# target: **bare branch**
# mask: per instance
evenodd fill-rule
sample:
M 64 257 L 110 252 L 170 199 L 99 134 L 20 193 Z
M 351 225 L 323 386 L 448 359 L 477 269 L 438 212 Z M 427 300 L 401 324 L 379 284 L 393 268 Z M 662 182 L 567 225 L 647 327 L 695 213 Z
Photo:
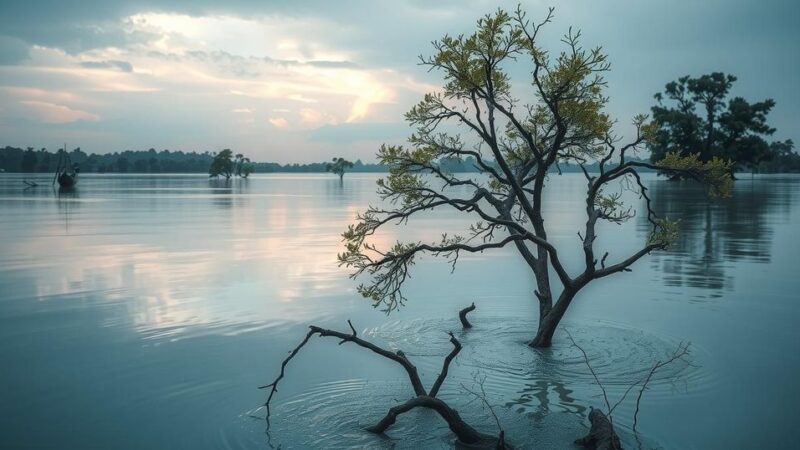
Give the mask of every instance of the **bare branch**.
M 449 366 L 452 361 L 462 349 L 460 342 L 456 339 L 452 332 L 449 332 L 450 340 L 453 346 L 453 350 L 445 357 L 443 364 L 442 370 L 432 386 L 428 395 L 435 398 L 448 374 Z
M 610 415 L 611 406 L 608 397 L 607 392 L 605 388 L 600 380 L 597 375 L 589 360 L 588 356 L 582 347 L 577 344 L 569 331 L 565 329 L 565 331 L 573 345 L 575 347 L 582 353 L 584 360 L 585 364 L 590 371 L 593 377 L 600 388 L 601 389 L 606 407 L 609 412 L 609 420 L 613 425 L 613 421 Z
M 638 420 L 638 416 L 640 408 L 640 404 L 643 394 L 652 378 L 657 371 L 673 362 L 682 358 L 689 354 L 689 349 L 690 343 L 685 344 L 681 343 L 672 355 L 665 361 L 659 361 L 654 364 L 643 382 L 637 397 L 632 429 L 636 431 Z
M 466 307 L 459 311 L 459 318 L 462 325 L 464 329 L 472 328 L 471 324 L 468 320 L 466 315 L 476 309 L 474 301 L 470 306 Z
M 308 342 L 312 336 L 316 334 L 322 337 L 335 337 L 341 339 L 342 342 L 351 342 L 357 345 L 398 363 L 405 369 L 416 395 L 427 395 L 418 374 L 417 369 L 406 357 L 402 351 L 393 352 L 386 350 L 358 337 L 351 323 L 348 321 L 353 334 L 348 334 L 332 330 L 321 328 L 313 325 L 309 326 L 309 331 L 301 342 L 281 364 L 281 370 L 278 376 L 272 383 L 258 387 L 262 389 L 270 388 L 270 393 L 265 404 L 267 412 L 266 420 L 268 429 L 270 425 L 270 405 L 279 383 L 284 378 L 286 366 Z

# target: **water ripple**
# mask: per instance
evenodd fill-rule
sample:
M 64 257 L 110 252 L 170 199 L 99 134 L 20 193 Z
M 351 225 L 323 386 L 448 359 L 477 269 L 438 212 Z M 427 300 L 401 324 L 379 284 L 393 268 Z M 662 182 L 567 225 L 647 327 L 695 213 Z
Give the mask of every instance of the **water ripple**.
M 530 349 L 526 344 L 534 324 L 513 322 L 500 318 L 483 317 L 474 321 L 474 329 L 456 333 L 465 348 L 455 361 L 440 396 L 455 406 L 466 420 L 488 434 L 495 431 L 490 415 L 463 388 L 476 385 L 476 379 L 481 380 L 487 395 L 508 434 L 524 448 L 535 444 L 537 448 L 560 448 L 585 431 L 588 406 L 602 407 L 601 393 L 579 350 L 570 343 L 563 330 L 558 333 L 553 347 L 545 350 Z M 408 381 L 401 378 L 393 380 L 348 379 L 314 385 L 301 394 L 279 400 L 274 413 L 272 436 L 292 441 L 282 442 L 282 448 L 452 448 L 453 439 L 443 422 L 428 411 L 415 412 L 404 417 L 392 428 L 388 438 L 377 437 L 363 430 L 384 414 L 389 407 L 408 397 Z M 564 325 L 587 353 L 590 362 L 614 403 L 631 383 L 642 378 L 657 360 L 662 360 L 677 348 L 679 341 L 605 323 L 568 322 Z M 457 328 L 458 322 L 426 319 L 393 321 L 365 331 L 372 340 L 406 352 L 419 369 L 424 383 L 429 385 L 440 369 L 443 356 L 452 348 L 444 331 Z M 712 388 L 714 382 L 700 364 L 704 352 L 695 348 L 688 361 L 674 364 L 657 373 L 651 382 L 646 396 L 648 408 L 665 400 L 677 390 L 693 393 Z M 615 412 L 624 441 L 633 442 L 634 436 L 624 429 L 632 418 L 632 404 L 629 400 Z M 644 409 L 640 418 L 647 417 Z

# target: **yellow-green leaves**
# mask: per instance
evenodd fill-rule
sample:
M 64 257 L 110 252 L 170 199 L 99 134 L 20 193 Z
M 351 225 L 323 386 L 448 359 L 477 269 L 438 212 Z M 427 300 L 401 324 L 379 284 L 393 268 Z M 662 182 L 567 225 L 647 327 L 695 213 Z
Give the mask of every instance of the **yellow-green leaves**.
M 678 234 L 678 228 L 679 222 L 671 220 L 667 218 L 656 218 L 654 221 L 654 225 L 648 240 L 648 244 L 657 246 L 662 249 L 667 248 L 677 240 Z
M 699 159 L 699 153 L 687 155 L 681 155 L 676 152 L 666 154 L 666 156 L 656 164 L 666 171 L 675 173 L 679 175 L 692 177 L 708 186 L 710 196 L 723 198 L 731 196 L 733 184 L 733 180 L 731 176 L 731 163 L 720 158 L 716 157 L 704 162 Z
M 628 220 L 635 214 L 631 206 L 626 208 L 620 192 L 614 192 L 609 194 L 605 194 L 600 191 L 594 198 L 594 207 L 599 218 L 615 223 L 620 224 Z
M 423 58 L 423 63 L 444 70 L 446 84 L 444 94 L 448 98 L 465 98 L 470 96 L 473 91 L 480 90 L 502 98 L 509 94 L 510 86 L 509 78 L 498 65 L 502 62 L 520 51 L 522 43 L 521 30 L 513 24 L 512 17 L 505 11 L 499 9 L 496 13 L 482 17 L 477 23 L 477 31 L 469 36 L 446 36 L 439 41 L 434 42 L 437 52 L 429 59 Z

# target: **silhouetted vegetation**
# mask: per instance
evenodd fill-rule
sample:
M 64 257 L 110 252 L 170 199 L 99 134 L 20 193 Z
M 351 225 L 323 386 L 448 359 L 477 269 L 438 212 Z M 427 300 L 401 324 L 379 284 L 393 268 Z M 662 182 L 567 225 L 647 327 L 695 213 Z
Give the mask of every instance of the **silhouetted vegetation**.
M 224 149 L 215 155 L 209 168 L 208 172 L 210 177 L 216 177 L 223 176 L 227 179 L 232 177 L 234 169 L 233 154 L 230 149 Z
M 254 171 L 254 167 L 249 158 L 245 157 L 241 154 L 236 154 L 234 159 L 235 173 L 238 177 L 246 178 Z
M 346 171 L 347 170 L 353 167 L 353 163 L 341 157 L 334 157 L 331 163 L 326 164 L 326 171 L 338 175 L 341 181 Z
M 105 154 L 87 154 L 78 147 L 69 152 L 71 160 L 79 164 L 83 173 L 207 173 L 214 159 L 214 154 L 207 151 L 202 153 L 151 149 L 144 151 L 133 151 L 129 150 Z M 0 149 L 0 168 L 8 172 L 36 172 L 51 173 L 55 170 L 57 161 L 56 150 L 51 152 L 45 148 L 37 150 L 30 147 L 26 149 L 7 146 Z M 240 154 L 233 159 L 232 173 L 245 177 L 253 172 L 264 173 L 286 172 L 291 173 L 326 173 L 327 162 L 300 164 L 296 163 L 282 164 L 271 162 L 253 162 Z M 357 159 L 349 170 L 353 172 L 387 172 L 388 167 L 378 164 L 369 164 Z
M 150 149 L 146 151 L 127 151 L 104 154 L 86 154 L 79 147 L 69 152 L 71 161 L 78 163 L 84 173 L 207 173 L 214 157 L 212 152 L 190 152 Z M 54 173 L 57 162 L 57 150 L 51 152 L 44 148 L 36 150 L 30 147 L 26 149 L 7 146 L 0 149 L 0 169 L 7 172 Z M 328 162 L 300 164 L 296 163 L 252 162 L 247 156 L 240 159 L 234 158 L 235 173 L 243 177 L 253 173 L 323 173 L 327 171 Z M 791 140 L 770 143 L 770 159 L 759 162 L 755 170 L 760 173 L 773 173 L 800 172 L 800 158 Z M 444 157 L 439 159 L 438 164 L 442 171 L 449 173 L 478 173 L 482 172 L 473 156 L 460 157 Z M 347 171 L 358 173 L 384 173 L 389 171 L 388 165 L 365 163 L 357 159 Z M 563 163 L 548 169 L 552 173 L 560 171 L 564 173 L 583 172 L 581 166 L 573 163 Z M 599 172 L 599 162 L 587 162 L 582 166 L 591 173 Z M 497 170 L 497 164 L 488 157 L 482 163 Z M 636 158 L 628 158 L 628 161 L 642 161 Z M 640 171 L 647 172 L 652 170 L 642 167 Z M 605 167 L 615 167 L 609 162 Z
M 695 78 L 685 76 L 666 84 L 664 92 L 655 94 L 657 105 L 652 108 L 653 119 L 657 127 L 654 139 L 649 144 L 652 162 L 662 160 L 668 153 L 675 152 L 684 156 L 697 153 L 701 161 L 709 161 L 716 156 L 733 162 L 732 170 L 756 170 L 762 163 L 770 160 L 776 156 L 776 152 L 792 146 L 791 141 L 773 143 L 778 145 L 777 149 L 765 140 L 776 131 L 767 124 L 767 116 L 776 103 L 771 98 L 753 104 L 741 97 L 727 98 L 737 77 L 716 72 Z M 782 171 L 779 167 L 772 166 L 773 171 Z
M 772 142 L 769 147 L 770 159 L 760 162 L 755 171 L 759 173 L 800 173 L 800 154 L 794 151 L 794 144 L 792 140 Z

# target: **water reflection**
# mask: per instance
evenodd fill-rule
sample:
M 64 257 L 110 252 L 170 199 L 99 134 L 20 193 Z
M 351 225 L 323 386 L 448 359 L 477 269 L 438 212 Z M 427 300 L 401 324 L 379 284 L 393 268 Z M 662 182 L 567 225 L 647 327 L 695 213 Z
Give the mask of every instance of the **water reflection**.
M 356 295 L 347 271 L 335 265 L 342 230 L 375 198 L 375 175 L 348 174 L 342 183 L 330 175 L 268 175 L 223 184 L 202 176 L 84 175 L 74 194 L 58 195 L 44 178 L 34 180 L 49 187 L 25 190 L 19 175 L 1 174 L 0 183 L 0 349 L 0 382 L 7 396 L 0 404 L 0 447 L 131 448 L 257 448 L 265 445 L 263 426 L 246 415 L 264 401 L 255 388 L 277 371 L 281 360 L 305 333 L 308 322 L 339 329 L 351 319 L 361 331 L 411 355 L 427 382 L 438 374 L 443 356 L 451 350 L 445 331 L 458 330 L 455 312 L 473 299 L 477 304 L 473 331 L 457 334 L 465 345 L 442 392 L 476 425 L 493 422 L 459 387 L 477 372 L 486 376 L 486 387 L 509 434 L 520 448 L 560 449 L 583 431 L 587 405 L 600 406 L 599 392 L 579 353 L 561 341 L 546 358 L 524 345 L 535 326 L 529 273 L 512 252 L 490 252 L 466 258 L 454 275 L 444 263 L 421 258 L 409 287 L 409 306 L 389 319 Z M 614 397 L 681 339 L 693 340 L 701 368 L 681 368 L 679 381 L 689 393 L 676 396 L 665 378 L 653 384 L 643 406 L 643 432 L 668 448 L 776 448 L 783 436 L 772 429 L 790 429 L 799 395 L 800 358 L 794 350 L 798 340 L 795 265 L 798 244 L 792 224 L 800 220 L 797 202 L 800 177 L 738 180 L 734 198 L 708 208 L 693 187 L 654 181 L 652 193 L 659 209 L 684 218 L 681 240 L 674 251 L 654 254 L 634 270 L 579 298 L 567 319 L 572 334 L 587 347 L 594 366 Z M 376 363 L 373 355 L 319 341 L 293 363 L 293 377 L 283 389 L 272 443 L 283 448 L 452 448 L 452 435 L 438 419 L 423 413 L 405 416 L 390 439 L 378 439 L 362 430 L 389 405 L 409 395 L 407 382 L 393 365 Z M 575 233 L 582 224 L 581 195 L 586 183 L 579 174 L 553 178 L 554 190 L 546 203 L 555 238 L 569 246 L 563 257 L 569 264 L 583 262 Z M 382 248 L 399 239 L 431 239 L 431 234 L 466 224 L 457 211 L 419 219 L 409 227 L 377 235 Z M 600 237 L 616 257 L 645 240 L 645 225 L 636 221 L 628 227 L 608 227 Z M 683 298 L 699 291 L 726 294 L 723 312 L 691 302 L 658 302 L 663 297 Z M 750 427 L 751 434 L 732 443 L 727 429 Z M 633 411 L 620 407 L 620 422 L 628 422 Z M 665 294 L 664 284 L 682 287 Z
M 792 206 L 796 200 L 800 179 L 792 177 L 764 179 L 757 178 L 737 180 L 732 197 L 706 202 L 703 188 L 694 183 L 666 181 L 662 179 L 651 182 L 650 194 L 655 208 L 659 214 L 680 219 L 680 229 L 679 240 L 670 251 L 654 253 L 651 258 L 652 267 L 662 276 L 665 285 L 679 287 L 686 286 L 710 290 L 710 297 L 720 297 L 734 288 L 734 279 L 727 273 L 728 269 L 740 262 L 767 264 L 771 262 L 774 227 L 776 223 L 785 223 L 789 218 Z M 639 231 L 644 233 L 648 226 L 645 217 L 639 217 Z
M 552 412 L 558 412 L 571 413 L 583 416 L 587 415 L 586 410 L 588 409 L 583 405 L 577 404 L 576 399 L 572 397 L 573 391 L 567 387 L 564 383 L 557 381 L 548 379 L 546 374 L 539 374 L 544 379 L 539 379 L 531 383 L 526 383 L 522 389 L 518 392 L 519 397 L 513 401 L 506 403 L 506 407 L 517 407 L 517 412 L 527 412 L 536 422 L 540 422 Z M 557 401 L 551 403 L 550 397 L 551 393 L 557 395 Z
M 74 187 L 58 187 L 57 192 L 57 196 L 58 200 L 57 204 L 60 215 L 63 217 L 65 234 L 70 234 L 70 225 L 71 217 L 74 212 L 79 206 L 79 202 L 75 200 L 79 199 L 79 191 Z

